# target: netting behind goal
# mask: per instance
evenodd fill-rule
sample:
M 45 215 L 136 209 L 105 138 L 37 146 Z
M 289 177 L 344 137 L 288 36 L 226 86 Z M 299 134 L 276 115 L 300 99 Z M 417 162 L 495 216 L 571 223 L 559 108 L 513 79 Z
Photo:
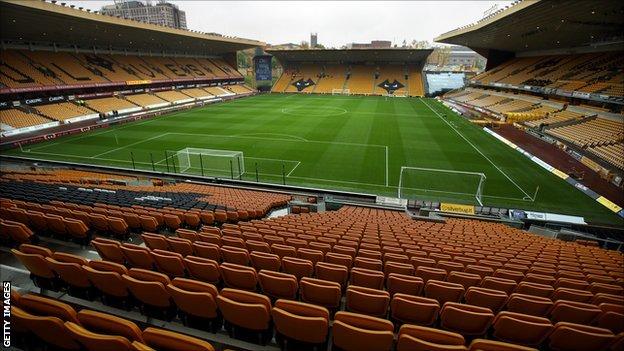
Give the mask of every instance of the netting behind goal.
M 450 170 L 412 167 L 401 167 L 398 190 L 398 197 L 405 199 L 413 199 L 421 197 L 434 198 L 445 200 L 454 200 L 475 201 L 482 206 L 483 189 L 486 178 L 483 173 L 458 171 Z
M 210 176 L 239 178 L 240 179 L 245 172 L 244 152 L 237 151 L 213 149 L 191 148 L 186 148 L 174 152 L 176 156 L 177 166 L 179 173 L 185 173 L 198 174 Z
M 350 95 L 350 89 L 332 89 L 332 95 Z

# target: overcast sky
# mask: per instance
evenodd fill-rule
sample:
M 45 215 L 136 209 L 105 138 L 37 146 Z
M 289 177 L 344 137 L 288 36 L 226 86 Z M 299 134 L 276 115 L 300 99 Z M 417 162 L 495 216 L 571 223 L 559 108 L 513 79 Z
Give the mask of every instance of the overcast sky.
M 270 44 L 297 43 L 310 40 L 310 33 L 317 32 L 319 43 L 329 47 L 338 47 L 353 42 L 369 42 L 373 40 L 389 40 L 400 45 L 405 39 L 408 43 L 414 40 L 426 40 L 430 42 L 438 35 L 464 25 L 474 22 L 483 17 L 483 12 L 496 4 L 502 8 L 512 1 L 308 1 L 173 1 L 186 13 L 188 29 L 215 33 L 259 40 Z M 98 11 L 101 6 L 114 3 L 113 1 L 89 0 L 76 1 L 70 0 L 65 2 Z

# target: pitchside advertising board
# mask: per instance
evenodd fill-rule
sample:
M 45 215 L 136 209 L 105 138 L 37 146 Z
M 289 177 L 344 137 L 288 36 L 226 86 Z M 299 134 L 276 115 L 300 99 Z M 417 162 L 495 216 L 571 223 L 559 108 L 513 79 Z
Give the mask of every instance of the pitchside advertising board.
M 271 81 L 272 79 L 271 62 L 272 56 L 268 55 L 263 55 L 254 57 L 255 67 L 255 73 L 256 81 Z

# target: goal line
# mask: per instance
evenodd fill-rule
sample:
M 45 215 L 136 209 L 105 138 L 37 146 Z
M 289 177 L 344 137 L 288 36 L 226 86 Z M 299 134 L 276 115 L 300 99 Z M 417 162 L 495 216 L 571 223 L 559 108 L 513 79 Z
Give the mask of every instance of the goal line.
M 451 194 L 454 198 L 458 195 L 466 196 L 470 199 L 474 199 L 479 205 L 483 206 L 483 191 L 486 179 L 485 174 L 480 172 L 473 172 L 442 169 L 427 168 L 403 166 L 400 170 L 397 198 L 404 198 L 408 199 L 413 198 L 431 193 L 438 194 Z

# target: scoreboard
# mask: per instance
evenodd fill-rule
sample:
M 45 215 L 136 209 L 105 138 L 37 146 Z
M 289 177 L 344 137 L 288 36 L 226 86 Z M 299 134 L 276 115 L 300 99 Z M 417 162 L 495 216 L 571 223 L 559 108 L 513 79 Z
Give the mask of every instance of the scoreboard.
M 256 81 L 272 81 L 272 68 L 271 64 L 272 56 L 270 55 L 258 55 L 254 57 L 255 77 Z

